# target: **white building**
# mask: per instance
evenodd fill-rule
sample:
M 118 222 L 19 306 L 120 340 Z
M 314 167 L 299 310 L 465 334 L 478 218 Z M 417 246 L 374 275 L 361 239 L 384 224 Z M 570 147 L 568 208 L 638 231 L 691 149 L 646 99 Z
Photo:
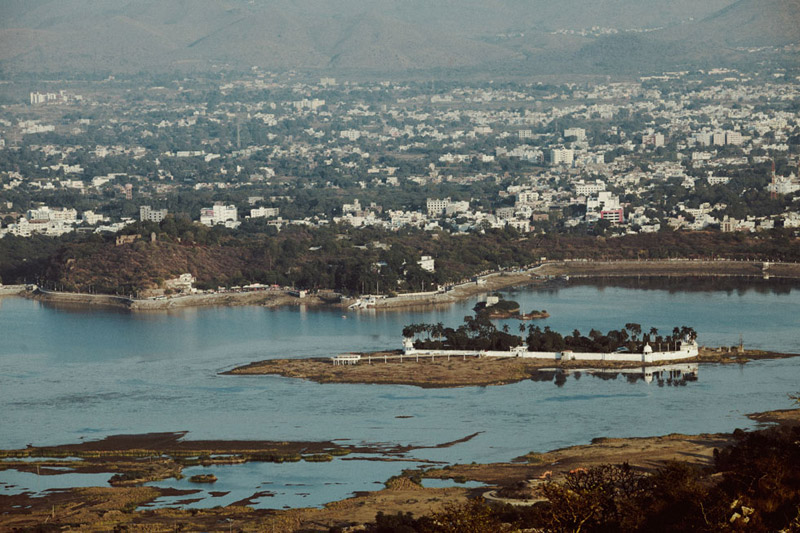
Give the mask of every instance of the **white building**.
M 586 182 L 582 180 L 574 183 L 574 185 L 576 194 L 581 195 L 590 195 L 595 194 L 601 191 L 605 191 L 606 185 L 603 181 L 599 180 L 595 180 L 594 182 Z
M 6 233 L 17 236 L 24 237 L 29 237 L 35 233 L 51 236 L 59 236 L 74 230 L 72 222 L 61 220 L 35 219 L 29 220 L 25 218 L 21 218 L 16 224 L 10 224 L 7 229 Z
M 743 145 L 743 138 L 741 133 L 737 131 L 727 131 L 725 134 L 726 144 L 731 145 Z
M 730 177 L 713 176 L 710 172 L 706 178 L 709 185 L 721 185 L 719 184 L 725 185 L 729 183 L 731 179 Z
M 352 141 L 358 140 L 361 136 L 361 132 L 358 130 L 349 129 L 351 130 L 344 130 L 340 132 L 340 137 Z
M 250 214 L 250 218 L 264 218 L 277 217 L 279 214 L 279 208 L 273 208 L 261 207 L 259 208 L 251 209 Z
M 660 147 L 664 146 L 665 142 L 665 138 L 663 134 L 659 133 L 652 133 L 654 134 L 644 135 L 642 141 L 644 145 L 648 145 L 656 147 Z
M 325 100 L 321 99 L 305 99 L 301 100 L 292 102 L 292 104 L 296 110 L 310 109 L 310 110 L 314 111 L 321 107 L 325 105 Z
M 570 165 L 573 163 L 574 157 L 574 151 L 570 149 L 552 149 L 550 152 L 550 163 L 553 165 L 557 165 L 561 164 Z
M 213 207 L 201 209 L 200 222 L 205 225 L 212 226 L 219 224 L 223 224 L 227 227 L 235 227 L 239 224 L 235 224 L 238 219 L 237 208 L 233 205 L 225 205 L 221 203 L 216 203 Z
M 707 146 L 711 145 L 713 138 L 713 134 L 709 132 L 699 132 L 694 135 L 695 140 L 697 144 L 699 144 L 703 146 Z
M 48 93 L 30 92 L 30 104 L 35 105 L 48 103 L 55 102 L 65 102 L 67 99 L 66 93 L 63 90 L 58 93 Z
M 577 141 L 584 141 L 586 138 L 586 133 L 585 129 L 581 128 L 568 128 L 564 130 L 564 137 L 576 137 Z
M 586 205 L 586 221 L 591 222 L 600 219 L 604 219 L 614 223 L 620 223 L 624 222 L 624 213 L 618 197 L 613 195 L 608 191 L 601 191 L 594 197 L 587 198 Z
M 516 193 L 516 198 L 515 207 L 528 206 L 537 204 L 540 198 L 540 195 L 537 191 L 523 190 Z
M 51 208 L 47 206 L 43 206 L 37 209 L 32 209 L 27 211 L 26 217 L 29 221 L 33 220 L 56 221 L 73 222 L 77 220 L 77 212 L 75 209 L 59 208 Z
M 91 211 L 84 211 L 82 214 L 82 221 L 87 224 L 94 225 L 107 220 L 107 218 L 100 214 L 94 212 L 90 210 Z
M 168 210 L 165 209 L 157 210 L 152 209 L 150 206 L 140 206 L 140 221 L 146 221 L 158 223 L 162 221 L 166 216 L 168 214 Z
M 446 216 L 451 216 L 455 214 L 461 213 L 465 213 L 469 212 L 470 208 L 468 201 L 451 201 L 445 208 L 444 212 Z
M 349 214 L 347 213 L 356 214 L 361 213 L 362 209 L 362 205 L 361 207 L 360 202 L 357 198 L 351 203 L 347 203 L 343 204 L 342 209 L 343 214 Z
M 438 199 L 428 198 L 426 201 L 426 207 L 428 216 L 440 216 L 444 213 L 447 208 L 451 203 L 451 199 L 449 197 L 444 199 Z
M 430 256 L 422 256 L 420 260 L 416 262 L 422 269 L 428 272 L 435 272 L 435 260 Z
M 193 284 L 196 280 L 194 276 L 190 273 L 183 273 L 179 277 L 167 280 L 164 283 L 165 288 L 184 293 L 193 293 L 197 290 L 193 288 Z
M 776 177 L 774 184 L 770 183 L 767 188 L 771 192 L 784 195 L 791 194 L 800 190 L 800 180 L 793 174 L 788 177 Z

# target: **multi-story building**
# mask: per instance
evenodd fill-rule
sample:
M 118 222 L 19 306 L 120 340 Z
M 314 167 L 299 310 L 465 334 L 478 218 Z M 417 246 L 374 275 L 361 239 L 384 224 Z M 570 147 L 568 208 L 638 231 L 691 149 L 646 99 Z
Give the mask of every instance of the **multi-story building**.
M 585 129 L 581 128 L 568 128 L 564 130 L 564 137 L 576 137 L 576 141 L 584 141 L 586 138 L 586 133 Z
M 238 219 L 237 209 L 235 205 L 225 205 L 221 203 L 215 203 L 211 208 L 202 208 L 201 211 L 200 222 L 205 225 L 212 226 L 219 224 L 223 224 L 227 226 L 233 225 Z
M 262 218 L 277 217 L 279 214 L 279 208 L 273 208 L 261 207 L 259 208 L 251 209 L 250 214 L 250 218 Z
M 587 209 L 586 220 L 590 222 L 599 219 L 607 220 L 613 223 L 624 223 L 624 211 L 621 205 L 618 197 L 607 191 L 601 191 L 594 197 L 588 198 L 586 204 Z
M 652 133 L 654 134 L 644 135 L 642 141 L 644 145 L 648 145 L 656 147 L 664 146 L 665 142 L 665 138 L 663 134 L 659 133 Z
M 441 216 L 445 211 L 451 202 L 451 198 L 439 199 L 428 198 L 426 201 L 426 205 L 427 211 L 428 216 Z
M 95 225 L 108 219 L 101 214 L 95 213 L 92 210 L 82 212 L 82 221 L 87 224 L 91 225 Z
M 743 138 L 741 133 L 737 131 L 726 131 L 725 134 L 725 140 L 726 144 L 731 145 L 739 145 L 743 144 Z
M 518 207 L 526 205 L 536 205 L 540 198 L 540 194 L 535 191 L 524 190 L 520 191 L 516 194 L 516 199 L 515 206 Z
M 596 180 L 593 182 L 586 182 L 582 180 L 574 183 L 575 191 L 577 195 L 588 195 L 595 194 L 606 189 L 606 184 L 600 180 Z
M 706 178 L 709 185 L 720 185 L 720 184 L 724 185 L 730 182 L 731 178 L 729 177 L 714 176 L 710 173 Z
M 362 206 L 357 198 L 351 203 L 345 203 L 342 207 L 342 211 L 345 215 L 349 213 L 354 214 L 358 214 L 362 212 Z
M 154 210 L 149 206 L 145 205 L 140 207 L 140 221 L 146 221 L 158 223 L 164 219 L 168 213 L 168 209 Z
M 600 219 L 607 220 L 612 223 L 619 224 L 624 223 L 624 211 L 622 207 L 614 209 L 605 209 L 601 210 L 600 215 Z
M 51 208 L 47 206 L 43 206 L 36 209 L 27 210 L 26 218 L 30 221 L 31 220 L 56 221 L 73 222 L 77 220 L 77 212 L 75 209 L 61 208 Z
M 445 207 L 444 214 L 447 216 L 451 216 L 458 213 L 467 213 L 470 209 L 469 201 L 452 201 Z
M 709 146 L 712 142 L 713 134 L 709 132 L 703 131 L 704 132 L 699 132 L 694 135 L 694 138 L 697 144 L 704 146 Z
M 561 149 L 552 149 L 550 152 L 550 163 L 553 165 L 557 165 L 561 164 L 570 165 L 573 163 L 574 158 L 574 154 L 573 150 L 569 149 L 559 148 Z
M 348 129 L 350 130 L 342 130 L 340 133 L 340 137 L 352 141 L 358 140 L 361 136 L 361 132 L 358 130 Z

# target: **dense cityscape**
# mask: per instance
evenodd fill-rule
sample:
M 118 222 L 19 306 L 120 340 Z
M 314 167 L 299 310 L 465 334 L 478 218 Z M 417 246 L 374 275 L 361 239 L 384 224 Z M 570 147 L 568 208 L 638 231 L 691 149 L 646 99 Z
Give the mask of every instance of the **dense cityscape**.
M 257 71 L 236 79 L 147 80 L 136 76 L 92 82 L 32 83 L 28 102 L 4 104 L 1 236 L 8 239 L 47 236 L 130 233 L 165 233 L 185 242 L 209 242 L 198 235 L 215 234 L 214 243 L 233 235 L 276 234 L 288 228 L 340 228 L 339 233 L 370 227 L 380 235 L 413 232 L 477 235 L 493 229 L 520 235 L 618 236 L 664 232 L 736 232 L 790 235 L 800 226 L 798 163 L 800 140 L 797 76 L 785 70 L 752 73 L 720 68 L 707 71 L 675 72 L 618 82 L 528 83 L 354 82 L 328 77 L 306 82 L 304 76 Z M 435 250 L 408 250 L 404 261 L 423 264 L 426 272 L 434 271 Z M 492 265 L 503 269 L 530 261 Z M 451 281 L 454 274 L 428 283 Z M 238 282 L 265 282 L 263 277 Z

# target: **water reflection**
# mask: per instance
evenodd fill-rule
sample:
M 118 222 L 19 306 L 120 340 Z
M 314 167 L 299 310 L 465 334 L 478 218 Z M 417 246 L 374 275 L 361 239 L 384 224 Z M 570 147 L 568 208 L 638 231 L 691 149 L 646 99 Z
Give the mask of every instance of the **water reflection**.
M 800 286 L 800 281 L 793 279 L 771 278 L 764 278 L 760 276 L 677 276 L 673 277 L 655 276 L 621 277 L 601 277 L 573 278 L 564 285 L 571 286 L 585 286 L 594 287 L 601 291 L 606 287 L 666 291 L 672 294 L 683 292 L 724 292 L 728 294 L 744 295 L 748 293 L 784 295 L 789 294 Z
M 649 384 L 655 382 L 660 386 L 684 386 L 689 382 L 694 382 L 698 380 L 699 367 L 697 363 L 682 363 L 678 364 L 655 366 L 646 366 L 634 368 L 625 368 L 605 369 L 593 368 L 573 369 L 551 368 L 540 369 L 532 373 L 530 380 L 540 382 L 552 382 L 559 387 L 564 387 L 570 375 L 577 381 L 585 374 L 602 380 L 613 381 L 622 378 L 629 383 L 634 384 L 641 381 Z

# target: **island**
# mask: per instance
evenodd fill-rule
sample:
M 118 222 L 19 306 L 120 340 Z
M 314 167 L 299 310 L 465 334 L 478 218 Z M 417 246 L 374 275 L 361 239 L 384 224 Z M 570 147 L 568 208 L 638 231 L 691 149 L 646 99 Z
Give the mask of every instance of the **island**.
M 511 300 L 505 300 L 501 294 L 497 293 L 492 295 L 488 295 L 485 300 L 477 303 L 473 309 L 477 314 L 492 319 L 508 319 L 529 320 L 543 318 L 548 318 L 550 315 L 544 310 L 534 310 L 529 313 L 521 314 L 519 302 Z
M 546 376 L 553 380 L 557 373 L 584 371 L 604 372 L 608 375 L 624 374 L 657 381 L 662 372 L 677 372 L 683 375 L 696 373 L 696 363 L 743 363 L 752 359 L 793 357 L 793 354 L 744 349 L 743 345 L 713 348 L 699 347 L 696 342 L 696 331 L 686 326 L 674 328 L 670 334 L 662 335 L 653 327 L 645 334 L 639 324 L 630 323 L 620 330 L 612 330 L 605 334 L 593 329 L 587 336 L 576 330 L 565 336 L 546 328 L 531 325 L 523 329 L 529 333 L 523 343 L 521 336 L 511 334 L 507 326 L 499 329 L 485 316 L 480 315 L 465 318 L 465 323 L 457 328 L 447 328 L 440 324 L 410 324 L 403 329 L 404 349 L 371 352 L 339 354 L 329 358 L 286 358 L 258 361 L 221 372 L 225 375 L 275 375 L 324 383 L 377 384 L 411 385 L 426 388 L 505 385 L 529 379 L 539 380 Z

